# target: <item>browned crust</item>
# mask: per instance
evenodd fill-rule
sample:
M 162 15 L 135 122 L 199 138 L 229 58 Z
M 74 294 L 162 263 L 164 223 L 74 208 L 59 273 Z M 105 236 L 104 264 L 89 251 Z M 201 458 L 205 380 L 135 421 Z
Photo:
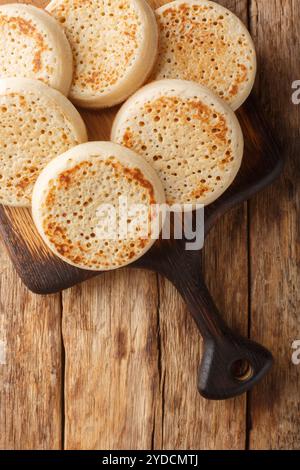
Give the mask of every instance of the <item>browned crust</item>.
M 107 267 L 111 265 L 106 259 L 106 253 L 102 250 L 94 254 L 93 258 L 87 262 L 85 254 L 90 252 L 89 247 L 83 246 L 79 241 L 75 244 L 68 238 L 66 228 L 59 225 L 52 215 L 47 215 L 43 221 L 43 230 L 46 236 L 60 255 L 66 258 L 75 264 L 91 266 L 100 266 Z M 66 191 L 78 182 L 76 176 L 80 170 L 88 173 L 89 169 L 93 173 L 93 163 L 90 161 L 82 161 L 73 167 L 61 173 L 56 181 L 52 180 L 49 181 L 49 189 L 43 206 L 46 211 L 52 209 L 56 202 L 56 192 L 62 190 Z M 155 204 L 156 200 L 153 186 L 145 177 L 140 169 L 126 167 L 113 157 L 109 157 L 104 164 L 113 168 L 115 172 L 115 178 L 119 178 L 124 175 L 130 183 L 136 182 L 149 193 L 149 204 Z M 141 250 L 146 247 L 148 240 L 141 238 L 135 242 L 133 249 L 137 247 Z M 132 249 L 125 257 L 130 260 L 137 255 Z M 79 249 L 81 254 L 77 254 Z
M 221 113 L 205 104 L 200 100 L 191 99 L 183 100 L 177 96 L 162 96 L 152 101 L 144 104 L 145 121 L 139 123 L 142 128 L 148 123 L 151 128 L 155 128 L 159 121 L 165 122 L 169 115 L 173 115 L 178 122 L 178 126 L 194 126 L 196 121 L 199 121 L 201 126 L 205 128 L 208 135 L 212 143 L 210 145 L 212 152 L 218 140 L 222 146 L 228 146 L 223 159 L 218 164 L 220 170 L 224 170 L 233 160 L 232 150 L 229 144 L 228 133 L 228 128 L 225 115 Z M 143 136 L 133 130 L 133 128 L 128 126 L 123 135 L 120 143 L 142 155 L 147 143 L 143 141 Z M 190 192 L 189 197 L 193 199 L 199 199 L 212 189 L 207 181 L 202 182 L 200 178 L 199 185 Z M 167 197 L 168 204 L 172 204 L 176 202 L 172 197 Z M 162 157 L 153 156 L 153 160 L 155 161 Z
M 94 71 L 88 74 L 80 73 L 78 71 L 78 67 L 76 67 L 76 57 L 73 53 L 75 61 L 75 70 L 73 78 L 73 86 L 79 83 L 82 87 L 89 85 L 94 92 L 99 92 L 99 90 L 103 85 L 103 83 L 107 83 L 109 87 L 116 84 L 120 78 L 120 73 L 114 68 L 107 71 L 105 65 L 97 64 L 97 71 Z M 90 0 L 74 0 L 71 5 L 67 2 L 57 5 L 51 9 L 51 13 L 56 17 L 58 21 L 62 23 L 66 29 L 66 33 L 74 53 L 76 49 L 76 45 L 72 39 L 72 31 L 69 30 L 67 20 L 68 15 L 70 10 L 76 8 L 82 8 L 85 2 L 87 5 L 87 9 L 90 5 Z M 124 56 L 124 67 L 126 68 L 134 56 L 134 52 L 138 45 L 138 29 L 137 24 L 131 24 L 128 30 L 124 31 L 124 35 L 128 37 L 132 41 L 132 45 L 130 51 L 124 51 L 123 58 Z M 124 15 L 124 20 L 126 21 L 130 19 L 130 12 Z M 120 10 L 124 9 L 125 5 L 126 4 L 118 6 Z
M 194 32 L 197 31 L 197 34 L 201 33 L 201 39 L 198 41 L 202 44 L 209 44 L 211 40 L 211 36 L 210 21 L 194 23 L 193 17 L 189 17 L 186 13 L 192 10 L 196 13 L 199 11 L 209 11 L 210 9 L 209 5 L 192 5 L 184 3 L 178 6 L 168 8 L 161 13 L 161 17 L 168 20 L 168 24 L 166 25 L 159 21 L 159 14 L 158 17 L 158 21 L 161 32 L 171 30 L 170 24 L 174 26 L 174 28 L 178 28 L 177 22 L 180 15 L 180 22 L 179 37 L 174 48 L 174 53 L 176 58 L 176 62 L 180 63 L 183 60 L 186 66 L 188 63 L 188 57 L 182 57 L 183 42 L 189 44 L 194 41 Z M 238 63 L 237 66 L 238 70 L 235 76 L 232 84 L 228 92 L 228 96 L 233 97 L 237 95 L 240 89 L 240 85 L 246 82 L 248 73 L 247 67 L 243 64 Z M 222 56 L 227 49 L 227 45 L 224 38 L 220 37 L 217 41 L 214 42 L 214 48 L 218 48 L 216 52 L 218 56 Z M 221 14 L 217 19 L 212 21 L 211 24 L 216 26 L 220 20 L 223 20 L 224 16 Z M 160 54 L 163 54 L 162 45 Z M 197 77 L 192 77 L 194 81 Z
M 236 77 L 236 81 L 235 82 L 232 86 L 229 91 L 230 96 L 235 96 L 238 94 L 239 90 L 239 85 L 240 85 L 246 81 L 247 77 L 247 71 L 248 73 L 247 67 L 243 64 L 238 64 L 238 66 L 241 70 L 241 74 Z
M 227 142 L 228 129 L 224 115 L 210 108 L 200 101 L 190 100 L 186 102 L 189 108 L 184 112 L 180 113 L 176 113 L 176 117 L 179 118 L 182 124 L 188 125 L 189 121 L 191 122 L 196 119 L 201 121 L 205 125 L 209 126 L 209 131 L 213 137 L 218 139 L 223 143 Z M 145 104 L 145 112 L 152 117 L 158 115 L 159 115 L 162 120 L 165 113 L 175 111 L 180 101 L 180 98 L 163 96 L 150 103 Z M 129 126 L 122 137 L 122 144 L 128 148 L 134 148 L 137 142 L 137 137 Z M 213 127 L 209 124 L 214 117 L 214 123 Z
M 127 178 L 130 183 L 132 180 L 137 181 L 140 186 L 147 190 L 148 194 L 149 194 L 150 204 L 155 204 L 156 200 L 155 199 L 154 189 L 152 184 L 146 179 L 140 169 L 136 168 L 132 168 L 124 167 L 118 162 L 113 162 L 112 165 L 114 169 L 121 173 L 123 172 L 124 174 Z
M 42 68 L 42 54 L 49 49 L 45 43 L 43 36 L 37 31 L 37 30 L 33 24 L 30 20 L 26 20 L 20 17 L 11 17 L 4 15 L 0 15 L 0 26 L 8 25 L 12 30 L 18 29 L 19 33 L 31 38 L 35 41 L 36 45 L 35 49 L 36 49 L 32 62 L 33 68 L 33 72 L 35 73 L 39 72 Z

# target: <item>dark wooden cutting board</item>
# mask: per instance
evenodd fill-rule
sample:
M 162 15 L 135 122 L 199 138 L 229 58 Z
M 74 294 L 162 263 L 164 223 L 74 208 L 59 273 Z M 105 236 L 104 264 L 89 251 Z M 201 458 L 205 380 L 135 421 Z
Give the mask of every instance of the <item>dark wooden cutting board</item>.
M 145 256 L 130 266 L 155 271 L 167 277 L 176 287 L 186 302 L 204 340 L 204 353 L 199 372 L 198 388 L 203 397 L 211 399 L 226 399 L 236 396 L 249 390 L 262 379 L 271 367 L 273 360 L 271 353 L 261 346 L 232 332 L 223 321 L 203 280 L 201 265 L 201 255 L 199 251 L 186 251 L 185 246 L 186 240 L 158 240 Z M 0 207 L 0 231 L 16 269 L 26 286 L 32 291 L 38 294 L 46 294 L 55 293 L 95 276 L 100 273 L 77 269 L 65 263 L 50 252 L 36 232 L 29 209 Z M 280 173 L 283 163 L 277 146 L 268 126 L 259 111 L 259 107 L 252 96 L 244 106 L 237 112 L 245 138 L 245 152 L 241 169 L 235 181 L 223 196 L 205 210 L 205 230 L 206 234 L 220 217 L 233 206 L 246 200 L 272 182 Z M 112 121 L 117 109 L 100 112 L 81 111 L 87 125 L 90 140 L 108 140 Z

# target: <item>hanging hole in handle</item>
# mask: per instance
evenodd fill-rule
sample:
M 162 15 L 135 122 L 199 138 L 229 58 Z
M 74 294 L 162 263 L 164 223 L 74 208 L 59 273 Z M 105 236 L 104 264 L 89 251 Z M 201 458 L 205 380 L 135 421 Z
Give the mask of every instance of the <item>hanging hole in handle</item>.
M 234 362 L 231 366 L 230 371 L 234 379 L 240 382 L 245 382 L 249 380 L 253 377 L 254 371 L 254 370 L 252 366 L 248 360 L 244 359 L 239 359 Z

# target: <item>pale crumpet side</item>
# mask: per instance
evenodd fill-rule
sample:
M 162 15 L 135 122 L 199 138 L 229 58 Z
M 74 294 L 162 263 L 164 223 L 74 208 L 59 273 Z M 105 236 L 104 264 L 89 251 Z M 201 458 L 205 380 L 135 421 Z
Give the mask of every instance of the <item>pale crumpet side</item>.
M 15 206 L 30 206 L 33 186 L 38 175 L 48 162 L 59 154 L 78 144 L 87 141 L 87 136 L 85 126 L 81 117 L 70 101 L 62 94 L 37 80 L 12 78 L 0 80 L 0 204 Z
M 89 108 L 103 108 L 112 106 L 125 100 L 145 82 L 151 72 L 157 56 L 158 40 L 158 31 L 155 16 L 153 11 L 145 0 L 53 0 L 46 8 L 64 27 L 73 51 L 74 63 L 74 75 L 70 95 L 70 99 L 77 105 Z
M 179 0 L 167 4 L 156 10 L 156 14 L 159 27 L 159 49 L 158 60 L 152 78 L 157 80 L 166 78 L 191 80 L 206 86 L 227 102 L 235 111 L 244 102 L 251 92 L 254 83 L 256 72 L 256 55 L 254 45 L 248 30 L 235 14 L 217 3 L 205 0 Z
M 43 170 L 36 183 L 33 194 L 33 216 L 37 229 L 47 245 L 55 254 L 68 263 L 83 269 L 104 271 L 118 268 L 131 263 L 143 255 L 156 241 L 151 235 L 151 226 L 158 218 L 158 212 L 152 211 L 152 207 L 165 201 L 163 187 L 153 168 L 143 159 L 130 150 L 110 142 L 91 142 L 77 146 L 54 160 Z
M 66 95 L 68 95 L 72 80 L 73 68 L 73 61 L 71 48 L 69 44 L 63 29 L 59 23 L 45 11 L 30 5 L 17 3 L 11 4 L 0 5 L 0 79 L 11 77 L 37 79 Z
M 168 204 L 189 204 L 194 207 L 198 204 L 208 205 L 217 199 L 232 183 L 240 167 L 243 154 L 243 135 L 238 121 L 232 109 L 223 101 L 206 88 L 193 82 L 181 80 L 160 80 L 147 85 L 134 94 L 121 108 L 117 115 L 112 128 L 111 140 L 132 149 L 146 159 L 154 167 L 163 183 Z

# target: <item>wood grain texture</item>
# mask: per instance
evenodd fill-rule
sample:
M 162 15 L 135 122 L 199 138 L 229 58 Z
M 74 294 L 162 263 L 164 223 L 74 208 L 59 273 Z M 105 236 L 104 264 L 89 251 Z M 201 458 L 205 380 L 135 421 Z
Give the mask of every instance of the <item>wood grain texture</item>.
M 161 350 L 161 386 L 162 418 L 162 432 L 158 430 L 155 441 L 155 449 L 243 449 L 245 442 L 245 397 L 223 402 L 211 402 L 203 400 L 197 392 L 197 370 L 202 352 L 201 341 L 197 330 L 184 304 L 176 290 L 165 278 L 160 278 L 160 304 L 159 315 Z
M 133 270 L 126 270 L 105 274 L 100 278 L 87 282 L 67 291 L 63 295 L 64 314 L 63 319 L 63 330 L 66 368 L 65 375 L 65 449 L 151 449 L 154 429 L 159 429 L 159 355 L 157 321 L 156 313 L 158 305 L 156 275 Z
M 299 250 L 300 178 L 299 164 L 300 144 L 299 132 L 300 126 L 300 108 L 292 103 L 292 81 L 299 79 L 300 31 L 300 2 L 296 0 L 273 0 L 268 2 L 268 9 L 265 0 L 252 1 L 251 15 L 252 19 L 252 31 L 258 51 L 261 71 L 257 89 L 263 106 L 267 108 L 274 128 L 280 140 L 287 161 L 284 175 L 275 186 L 254 198 L 250 205 L 251 273 L 251 335 L 261 341 L 271 349 L 275 357 L 275 366 L 269 378 L 251 394 L 251 414 L 252 428 L 250 436 L 250 447 L 254 449 L 300 449 L 300 367 L 292 364 L 292 342 L 300 338 L 299 308 L 300 262 Z
M 47 450 L 60 449 L 62 445 L 62 371 L 61 336 L 61 298 L 60 294 L 44 297 L 37 296 L 29 292 L 22 283 L 14 269 L 4 246 L 1 240 L 0 249 L 0 340 L 6 342 L 6 364 L 0 364 L 0 381 L 1 385 L 0 400 L 0 449 L 43 449 Z M 31 2 L 44 7 L 49 2 L 41 1 Z M 12 1 L 5 1 L 1 0 L 0 3 L 23 3 Z M 25 223 L 24 228 L 30 229 L 30 225 Z
M 244 449 L 246 437 L 245 417 L 246 413 L 246 396 L 228 402 L 214 403 L 205 401 L 199 397 L 196 388 L 196 373 L 203 351 L 201 346 L 202 342 L 190 316 L 180 297 L 173 286 L 163 278 L 160 278 L 160 302 L 159 317 L 161 326 L 162 370 L 162 400 L 164 404 L 163 421 L 163 442 L 156 442 L 158 447 L 171 448 L 231 449 Z M 227 313 L 226 320 L 241 333 L 247 333 L 248 313 L 247 242 L 247 227 L 246 206 L 242 206 L 227 214 L 214 228 L 206 241 L 204 259 L 205 278 L 221 311 Z M 242 19 L 247 21 L 247 1 L 229 1 L 219 2 L 236 12 Z M 229 258 L 233 265 L 233 271 L 222 268 Z M 235 272 L 243 273 L 239 280 L 231 275 Z M 161 1 L 151 3 L 160 4 L 166 3 Z M 234 227 L 240 227 L 237 232 Z
M 60 295 L 55 295 L 43 298 L 30 293 L 23 285 L 16 273 L 1 241 L 0 250 L 0 340 L 6 346 L 5 363 L 0 364 L 0 449 L 60 449 L 62 429 L 61 410 L 62 391 L 61 386 L 61 314 Z

